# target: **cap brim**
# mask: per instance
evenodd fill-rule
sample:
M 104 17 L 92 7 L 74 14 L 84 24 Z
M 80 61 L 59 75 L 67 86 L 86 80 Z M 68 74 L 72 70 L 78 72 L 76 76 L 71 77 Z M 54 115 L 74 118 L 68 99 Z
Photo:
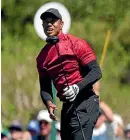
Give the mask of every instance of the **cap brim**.
M 40 122 L 41 121 L 45 121 L 49 123 L 53 122 L 52 121 L 50 118 L 44 118 L 37 120 Z
M 34 128 L 29 128 L 26 130 L 30 131 L 34 131 L 37 132 L 39 131 Z
M 22 131 L 22 128 L 17 126 L 11 126 L 7 129 L 12 130 Z

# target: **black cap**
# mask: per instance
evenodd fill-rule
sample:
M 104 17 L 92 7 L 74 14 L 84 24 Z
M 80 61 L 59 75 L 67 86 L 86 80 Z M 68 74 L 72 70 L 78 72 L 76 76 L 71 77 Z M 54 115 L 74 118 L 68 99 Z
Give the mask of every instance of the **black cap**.
M 45 12 L 41 14 L 40 18 L 43 20 L 48 14 L 51 14 L 55 16 L 60 19 L 62 19 L 62 17 L 58 10 L 53 8 L 51 8 L 45 11 Z

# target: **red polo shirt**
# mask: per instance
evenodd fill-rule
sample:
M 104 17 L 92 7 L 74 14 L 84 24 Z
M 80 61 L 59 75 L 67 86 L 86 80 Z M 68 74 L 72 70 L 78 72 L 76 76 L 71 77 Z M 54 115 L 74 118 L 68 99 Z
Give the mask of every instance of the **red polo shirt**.
M 68 85 L 66 83 L 67 81 L 69 86 L 75 84 L 81 81 L 83 78 L 80 72 L 80 68 L 79 63 L 83 66 L 94 60 L 96 60 L 96 57 L 92 49 L 87 42 L 83 40 L 73 36 L 69 34 L 63 34 L 63 33 L 59 35 L 59 42 L 56 46 L 54 45 L 49 45 L 47 44 L 41 51 L 37 58 L 37 66 L 39 74 L 39 78 L 43 80 L 44 82 L 44 79 L 48 79 L 45 77 L 49 77 L 48 80 L 53 80 L 54 85 L 58 92 L 58 96 L 62 94 L 62 90 Z M 56 48 L 57 46 L 57 50 Z M 65 78 L 66 75 L 66 79 Z

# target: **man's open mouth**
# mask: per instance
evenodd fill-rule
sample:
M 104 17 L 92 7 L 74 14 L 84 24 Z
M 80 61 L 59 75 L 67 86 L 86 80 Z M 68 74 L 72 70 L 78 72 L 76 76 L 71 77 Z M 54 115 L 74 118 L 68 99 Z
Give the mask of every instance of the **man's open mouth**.
M 52 28 L 48 28 L 47 31 L 53 31 L 53 29 Z

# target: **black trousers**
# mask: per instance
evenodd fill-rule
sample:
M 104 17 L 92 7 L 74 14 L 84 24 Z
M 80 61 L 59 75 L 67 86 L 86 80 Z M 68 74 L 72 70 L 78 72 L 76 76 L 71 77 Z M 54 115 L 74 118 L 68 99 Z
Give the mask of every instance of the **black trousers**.
M 76 110 L 80 119 L 81 126 L 82 126 L 85 137 L 85 140 L 91 140 L 93 131 L 93 129 L 98 118 L 99 114 L 99 97 L 92 92 L 90 93 L 79 93 L 74 103 L 63 103 L 61 114 L 61 139 L 64 140 L 84 140 L 83 137 L 82 133 L 78 120 L 76 113 Z M 74 108 L 74 104 L 75 102 L 75 106 Z

